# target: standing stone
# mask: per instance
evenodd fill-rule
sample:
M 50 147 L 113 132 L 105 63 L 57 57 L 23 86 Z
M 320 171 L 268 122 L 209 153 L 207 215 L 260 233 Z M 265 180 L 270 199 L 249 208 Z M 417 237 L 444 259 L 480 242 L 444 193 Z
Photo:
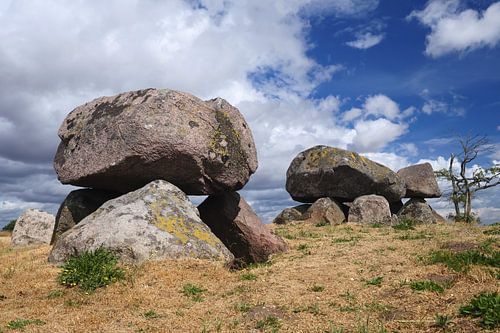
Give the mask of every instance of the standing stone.
M 235 257 L 235 266 L 243 266 L 247 264 L 267 261 L 271 254 L 285 251 L 287 248 L 286 243 L 278 236 L 272 233 L 262 222 L 245 200 L 237 192 L 229 192 L 216 196 L 210 196 L 198 206 L 201 218 L 231 251 Z
M 234 258 L 230 252 L 200 219 L 197 211 L 184 193 L 173 185 L 165 181 L 159 180 L 152 182 L 137 190 L 108 201 L 74 227 L 63 234 L 55 243 L 49 257 L 49 261 L 58 265 L 62 264 L 72 256 L 95 250 L 102 247 L 116 254 L 122 261 L 139 264 L 147 260 L 161 259 L 195 258 L 230 261 Z
M 60 206 L 56 216 L 55 223 L 54 232 L 52 236 L 51 244 L 53 244 L 57 238 L 59 238 L 61 234 L 75 226 L 76 224 L 99 208 L 102 204 L 111 199 L 115 198 L 120 195 L 118 193 L 91 189 L 80 189 L 70 192 L 68 195 Z
M 17 220 L 12 234 L 11 241 L 12 246 L 24 246 L 38 244 L 49 244 L 51 239 L 53 228 L 54 230 L 55 217 L 51 214 L 34 209 L 27 209 Z
M 406 185 L 406 191 L 405 198 L 437 198 L 442 196 L 432 167 L 430 163 L 424 163 L 415 165 L 414 165 L 400 169 L 397 173 L 404 181 Z
M 392 220 L 391 215 L 390 207 L 388 201 L 384 197 L 376 195 L 367 195 L 356 198 L 349 209 L 348 222 L 353 223 L 357 223 L 368 224 L 377 223 L 390 224 Z
M 58 132 L 61 141 L 53 163 L 61 183 L 125 193 L 137 189 L 156 179 L 163 179 L 177 186 L 187 194 L 214 194 L 223 191 L 242 189 L 257 168 L 257 158 L 255 146 L 249 126 L 238 110 L 220 97 L 205 102 L 190 94 L 163 89 L 147 89 L 120 94 L 110 97 L 101 97 L 76 108 L 64 120 Z
M 274 224 L 287 224 L 295 221 L 299 221 L 304 219 L 303 215 L 308 209 L 311 205 L 309 204 L 304 204 L 296 206 L 287 208 L 286 208 L 281 212 L 278 215 L 273 221 Z
M 425 199 L 419 198 L 412 198 L 406 202 L 401 210 L 397 214 L 400 220 L 408 219 L 413 221 L 417 223 L 426 224 L 430 224 L 437 223 L 439 220 L 435 214 L 440 215 L 432 211 L 434 210 L 428 205 Z
M 314 202 L 306 212 L 303 217 L 307 221 L 315 223 L 324 223 L 332 225 L 342 224 L 346 219 L 342 209 L 340 205 L 336 201 L 329 198 L 320 198 Z
M 405 185 L 401 178 L 394 172 L 382 165 L 350 151 L 326 146 L 315 146 L 298 154 L 291 163 L 287 171 L 286 188 L 294 200 L 302 202 L 313 202 L 320 198 L 325 197 L 335 198 L 341 201 L 351 201 L 360 196 L 370 194 L 377 194 L 383 196 L 389 201 L 396 201 L 401 199 L 405 192 Z

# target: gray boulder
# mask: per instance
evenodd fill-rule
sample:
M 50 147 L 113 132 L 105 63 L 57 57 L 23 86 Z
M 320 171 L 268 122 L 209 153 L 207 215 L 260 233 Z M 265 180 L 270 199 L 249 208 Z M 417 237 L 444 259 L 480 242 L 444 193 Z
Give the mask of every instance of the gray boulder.
M 367 195 L 356 198 L 349 209 L 348 220 L 349 223 L 354 223 L 369 224 L 376 223 L 391 224 L 392 221 L 389 203 L 384 197 L 376 195 Z
M 242 189 L 257 168 L 257 158 L 255 146 L 249 126 L 238 110 L 220 97 L 205 102 L 190 94 L 165 89 L 146 89 L 107 97 L 101 97 L 76 108 L 64 120 L 58 132 L 61 141 L 54 160 L 54 166 L 61 183 L 125 193 L 139 188 L 156 179 L 167 180 L 188 194 L 215 194 L 225 191 Z
M 297 206 L 286 208 L 276 216 L 272 223 L 277 224 L 287 224 L 294 221 L 299 221 L 304 219 L 303 215 L 308 209 L 311 205 L 309 204 L 303 204 Z
M 234 267 L 243 266 L 248 264 L 267 261 L 271 254 L 286 251 L 287 247 L 286 243 L 278 236 L 272 233 L 262 222 L 245 200 L 237 192 L 229 192 L 216 196 L 210 196 L 198 206 L 202 221 L 207 224 L 215 235 L 228 247 L 235 257 Z
M 159 180 L 152 182 L 137 190 L 108 201 L 74 227 L 63 234 L 55 243 L 49 257 L 50 262 L 58 265 L 62 264 L 72 256 L 88 251 L 93 251 L 101 247 L 111 251 L 118 255 L 122 261 L 137 264 L 150 260 L 158 259 L 195 258 L 230 261 L 234 258 L 231 253 L 200 219 L 197 210 L 182 191 L 166 181 Z
M 39 244 L 49 244 L 51 239 L 53 228 L 54 230 L 55 217 L 51 214 L 35 209 L 28 209 L 17 219 L 11 238 L 11 244 L 14 246 L 23 246 Z
M 54 231 L 52 236 L 51 245 L 63 233 L 73 227 L 86 217 L 92 213 L 108 200 L 118 197 L 118 193 L 106 191 L 90 189 L 81 189 L 70 192 L 60 206 L 56 215 Z
M 304 214 L 303 218 L 305 222 L 320 223 L 324 223 L 332 225 L 336 225 L 345 222 L 346 218 L 340 204 L 330 198 L 320 198 L 314 202 Z
M 336 198 L 340 201 L 351 201 L 360 196 L 370 194 L 375 194 L 383 196 L 389 201 L 396 201 L 401 199 L 405 192 L 405 186 L 403 180 L 394 172 L 382 165 L 357 154 L 357 153 L 337 148 L 324 146 L 315 146 L 298 154 L 291 163 L 287 171 L 286 188 L 294 200 L 302 202 L 313 202 L 322 197 Z
M 408 219 L 420 224 L 431 224 L 439 222 L 442 222 L 442 216 L 440 220 L 440 215 L 432 209 L 425 199 L 419 198 L 412 198 L 406 202 L 397 215 L 400 220 Z
M 406 191 L 405 198 L 437 198 L 442 196 L 432 167 L 430 163 L 424 163 L 406 167 L 399 170 L 397 173 L 404 181 L 406 185 Z

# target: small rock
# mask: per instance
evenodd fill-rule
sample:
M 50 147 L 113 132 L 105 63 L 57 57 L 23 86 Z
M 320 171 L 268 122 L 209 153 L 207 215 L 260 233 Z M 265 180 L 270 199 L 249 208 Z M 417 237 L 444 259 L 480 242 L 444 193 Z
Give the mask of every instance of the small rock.
M 437 212 L 433 212 L 433 210 L 428 204 L 425 199 L 419 198 L 412 198 L 406 202 L 397 215 L 400 220 L 407 219 L 411 220 L 417 223 L 430 224 L 436 223 L 439 221 L 436 217 Z
M 422 163 L 424 164 L 419 164 L 400 169 L 397 173 L 404 181 L 406 185 L 406 191 L 405 198 L 437 198 L 442 196 L 432 167 L 430 163 Z
M 376 195 L 367 195 L 356 198 L 349 209 L 348 220 L 349 223 L 353 223 L 370 224 L 374 223 L 393 224 L 393 220 L 388 201 L 384 197 Z
M 330 198 L 321 198 L 316 200 L 304 214 L 303 216 L 304 220 L 313 222 L 314 223 L 324 223 L 332 225 L 336 225 L 345 222 L 346 219 L 340 204 Z
M 278 215 L 273 221 L 274 224 L 287 224 L 294 221 L 299 221 L 304 219 L 303 215 L 308 209 L 311 205 L 309 204 L 304 204 L 293 207 L 287 208 L 286 208 L 281 212 Z
M 51 214 L 35 209 L 27 209 L 17 220 L 12 234 L 11 241 L 12 246 L 24 246 L 38 244 L 49 244 L 51 239 L 54 228 L 55 221 L 55 217 Z

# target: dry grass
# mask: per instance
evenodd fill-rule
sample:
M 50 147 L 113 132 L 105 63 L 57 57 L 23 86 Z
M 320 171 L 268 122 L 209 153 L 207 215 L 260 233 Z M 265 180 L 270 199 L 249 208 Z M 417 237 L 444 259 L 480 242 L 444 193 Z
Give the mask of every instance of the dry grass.
M 482 331 L 471 318 L 457 316 L 458 308 L 480 292 L 498 290 L 498 280 L 484 267 L 474 267 L 467 273 L 455 273 L 440 265 L 427 265 L 420 260 L 430 251 L 458 242 L 466 244 L 479 244 L 492 236 L 483 235 L 484 228 L 462 225 L 446 225 L 422 226 L 413 231 L 398 231 L 388 227 L 374 228 L 367 226 L 317 226 L 298 225 L 276 227 L 277 232 L 285 236 L 290 248 L 290 252 L 273 257 L 272 264 L 241 271 L 230 271 L 218 264 L 199 260 L 161 261 L 134 268 L 127 268 L 127 280 L 88 295 L 76 289 L 67 289 L 57 284 L 56 279 L 59 269 L 47 264 L 48 246 L 17 249 L 10 248 L 8 235 L 0 236 L 0 332 L 12 331 L 5 326 L 12 320 L 19 318 L 44 321 L 43 325 L 27 325 L 23 332 L 273 332 L 339 332 L 341 327 L 346 332 L 398 332 L 443 332 L 442 328 L 434 326 L 436 314 L 452 316 L 448 332 L 477 332 Z M 452 280 L 454 284 L 442 293 L 412 291 L 407 282 L 428 279 L 433 281 Z M 182 294 L 181 290 L 188 282 L 205 289 L 200 302 Z M 378 277 L 383 277 L 379 286 L 366 283 Z M 241 279 L 242 274 L 251 272 L 257 279 Z M 400 237 L 409 233 L 426 237 Z

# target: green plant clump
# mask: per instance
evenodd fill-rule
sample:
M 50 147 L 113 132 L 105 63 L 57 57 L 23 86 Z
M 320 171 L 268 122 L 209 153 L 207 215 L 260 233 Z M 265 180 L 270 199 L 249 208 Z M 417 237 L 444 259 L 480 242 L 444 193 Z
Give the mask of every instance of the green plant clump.
M 33 325 L 40 326 L 45 324 L 46 323 L 39 319 L 24 319 L 18 318 L 20 319 L 13 320 L 7 323 L 7 328 L 12 329 L 23 329 L 27 326 L 29 325 Z
M 107 250 L 101 248 L 91 252 L 85 252 L 78 256 L 70 258 L 67 263 L 63 265 L 62 270 L 58 276 L 58 282 L 63 285 L 70 287 L 78 286 L 85 291 L 91 292 L 100 287 L 104 287 L 125 277 L 125 273 L 121 268 L 117 267 L 117 257 Z
M 429 257 L 429 261 L 431 264 L 440 263 L 445 264 L 448 268 L 458 272 L 464 272 L 468 270 L 470 266 L 474 264 L 493 267 L 500 268 L 500 251 L 494 251 L 490 254 L 486 254 L 476 250 L 469 250 L 461 252 L 454 252 L 446 250 L 432 251 Z
M 480 324 L 484 327 L 489 329 L 493 329 L 500 326 L 500 296 L 497 292 L 493 292 L 489 293 L 485 292 L 487 293 L 482 293 L 473 298 L 467 306 L 463 306 L 459 309 L 460 315 L 471 316 L 477 318 L 481 318 Z
M 184 285 L 182 290 L 181 291 L 185 296 L 190 297 L 191 297 L 193 301 L 199 302 L 203 301 L 202 295 L 206 290 L 196 285 L 189 283 L 188 283 Z
M 415 223 L 413 220 L 409 219 L 402 219 L 400 223 L 396 225 L 393 226 L 394 229 L 399 230 L 412 230 L 416 229 L 414 227 Z
M 412 290 L 421 291 L 430 291 L 440 293 L 444 292 L 444 288 L 440 285 L 432 281 L 426 280 L 422 280 L 424 281 L 414 281 L 410 283 L 410 286 Z
M 257 321 L 255 328 L 261 330 L 266 328 L 267 327 L 271 328 L 271 332 L 277 332 L 278 330 L 281 326 L 280 319 L 275 316 L 267 316 L 267 317 L 261 320 Z
M 379 277 L 375 277 L 369 280 L 365 281 L 366 285 L 368 285 L 381 286 L 381 285 L 383 278 L 382 276 L 377 276 Z

